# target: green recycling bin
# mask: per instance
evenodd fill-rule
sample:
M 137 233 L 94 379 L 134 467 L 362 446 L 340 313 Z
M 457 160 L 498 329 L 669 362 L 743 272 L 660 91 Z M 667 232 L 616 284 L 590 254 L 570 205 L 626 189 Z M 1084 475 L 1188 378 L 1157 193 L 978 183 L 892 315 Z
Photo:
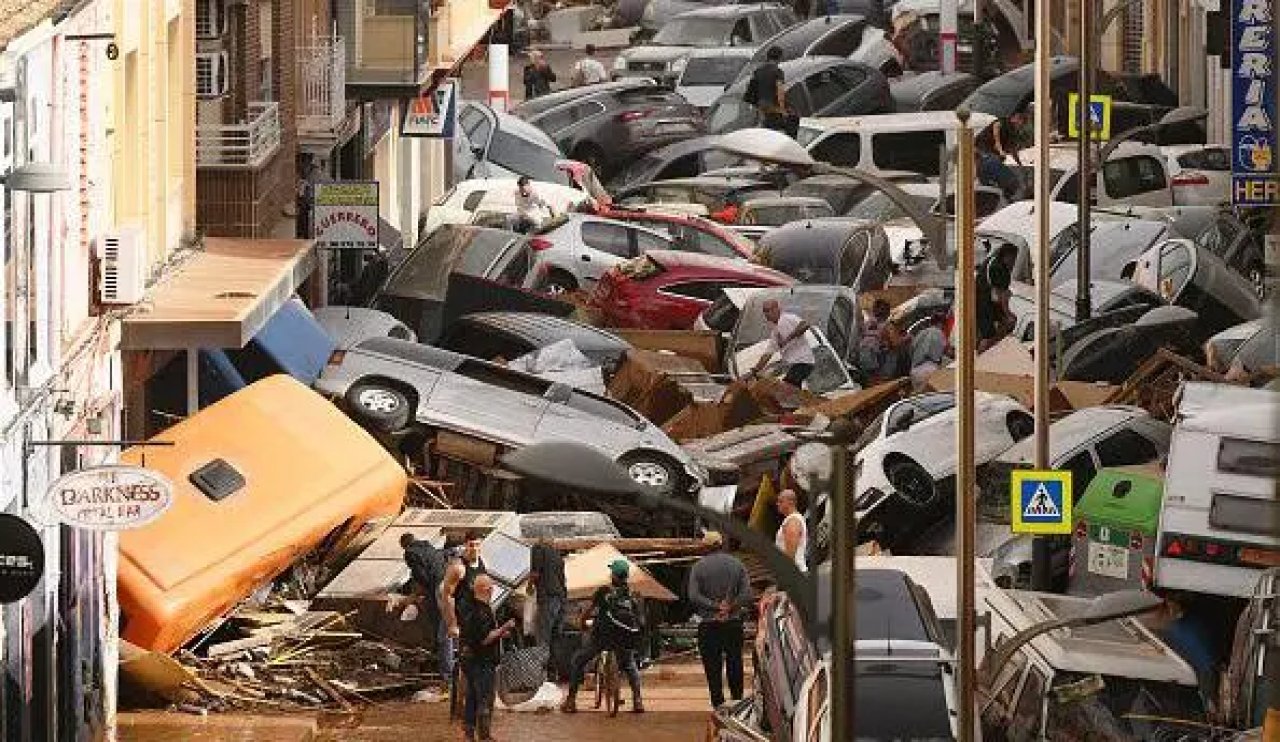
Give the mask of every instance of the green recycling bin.
M 1094 596 L 1121 589 L 1149 588 L 1151 581 L 1163 494 L 1164 472 L 1157 464 L 1132 467 L 1104 468 L 1098 472 L 1076 504 L 1074 511 L 1076 521 L 1072 542 L 1068 592 L 1073 595 Z

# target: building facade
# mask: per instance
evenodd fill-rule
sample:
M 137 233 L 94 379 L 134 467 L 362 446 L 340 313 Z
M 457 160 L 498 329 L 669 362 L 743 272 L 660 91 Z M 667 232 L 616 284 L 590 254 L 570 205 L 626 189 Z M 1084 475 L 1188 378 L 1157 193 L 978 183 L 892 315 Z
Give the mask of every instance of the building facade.
M 0 168 L 6 175 L 2 200 L 4 269 L 0 274 L 5 321 L 0 334 L 0 511 L 26 519 L 41 535 L 46 558 L 43 580 L 29 597 L 4 607 L 0 654 L 6 682 L 0 700 L 0 738 L 31 740 L 99 739 L 110 733 L 113 723 L 116 646 L 114 537 L 59 525 L 47 499 L 48 484 L 67 471 L 116 459 L 116 445 L 64 444 L 60 441 L 114 441 L 120 437 L 123 368 L 117 346 L 123 309 L 103 302 L 105 248 L 125 243 L 140 271 L 153 274 L 193 232 L 193 147 L 190 140 L 192 66 L 182 48 L 191 43 L 182 21 L 191 17 L 186 0 L 139 4 L 125 0 L 84 0 L 80 2 L 34 2 L 0 22 Z

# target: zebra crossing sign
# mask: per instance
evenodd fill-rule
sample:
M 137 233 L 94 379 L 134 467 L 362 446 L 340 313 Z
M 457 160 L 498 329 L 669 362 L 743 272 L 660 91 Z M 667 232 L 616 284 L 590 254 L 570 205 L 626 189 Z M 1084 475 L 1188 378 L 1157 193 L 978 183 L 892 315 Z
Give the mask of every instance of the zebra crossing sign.
M 1010 490 L 1012 531 L 1016 533 L 1039 534 L 1070 534 L 1072 530 L 1072 480 L 1070 471 L 1015 470 L 1012 475 Z

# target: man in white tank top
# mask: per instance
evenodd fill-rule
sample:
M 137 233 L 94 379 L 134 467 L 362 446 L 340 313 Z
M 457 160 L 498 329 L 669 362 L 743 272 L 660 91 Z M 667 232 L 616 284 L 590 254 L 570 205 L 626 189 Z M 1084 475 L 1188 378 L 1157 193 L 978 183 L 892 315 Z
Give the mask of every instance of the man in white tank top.
M 807 572 L 806 554 L 808 545 L 807 524 L 803 515 L 798 511 L 797 496 L 793 490 L 787 489 L 779 493 L 776 500 L 776 506 L 783 519 L 775 538 L 776 547 L 794 561 L 801 572 Z

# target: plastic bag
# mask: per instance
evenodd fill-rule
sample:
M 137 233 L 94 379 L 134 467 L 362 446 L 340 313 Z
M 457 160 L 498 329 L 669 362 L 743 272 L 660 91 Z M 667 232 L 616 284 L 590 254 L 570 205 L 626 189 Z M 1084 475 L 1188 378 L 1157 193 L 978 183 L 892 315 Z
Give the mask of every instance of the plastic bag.
M 498 700 L 497 705 L 509 711 L 525 713 L 554 710 L 558 708 L 562 702 L 564 697 L 563 691 L 555 684 L 550 682 L 544 682 L 531 698 L 520 703 L 509 706 Z
M 537 605 L 533 593 L 525 595 L 523 602 L 522 617 L 522 630 L 525 636 L 535 636 L 537 629 Z

